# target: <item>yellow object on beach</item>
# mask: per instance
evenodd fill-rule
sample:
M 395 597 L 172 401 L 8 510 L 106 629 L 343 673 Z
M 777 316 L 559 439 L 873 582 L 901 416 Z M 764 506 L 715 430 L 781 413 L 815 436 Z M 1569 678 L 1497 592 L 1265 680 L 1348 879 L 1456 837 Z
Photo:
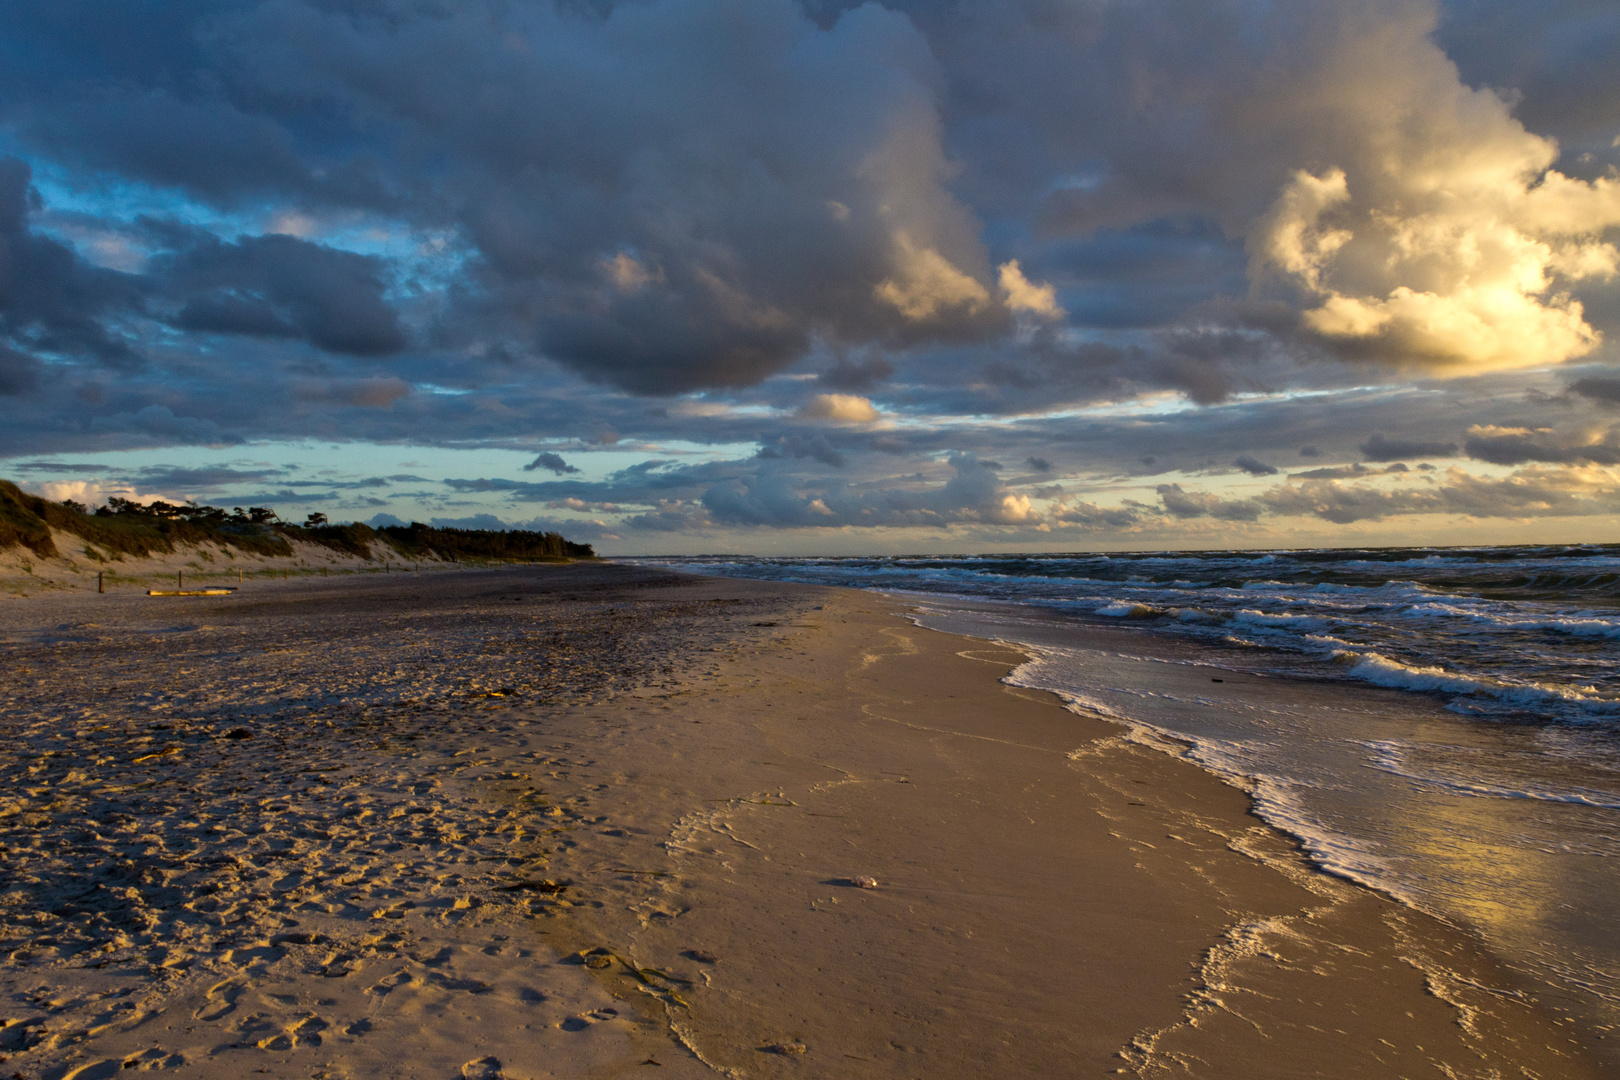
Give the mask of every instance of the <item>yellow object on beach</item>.
M 183 590 L 179 589 L 173 590 L 148 590 L 147 595 L 152 596 L 225 596 L 230 595 L 236 590 L 228 588 L 204 588 L 206 589 Z

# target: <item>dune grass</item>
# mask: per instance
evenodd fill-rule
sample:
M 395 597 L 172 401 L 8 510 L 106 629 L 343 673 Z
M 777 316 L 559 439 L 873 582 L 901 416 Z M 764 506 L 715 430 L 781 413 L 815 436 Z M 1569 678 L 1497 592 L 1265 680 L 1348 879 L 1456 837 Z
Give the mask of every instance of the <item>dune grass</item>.
M 436 558 L 447 561 L 560 561 L 596 557 L 591 545 L 570 542 L 558 533 L 437 528 L 418 523 L 376 529 L 361 523 L 343 525 L 282 523 L 274 512 L 260 508 L 232 515 L 215 507 L 160 503 L 144 506 L 116 499 L 93 513 L 75 504 L 54 502 L 23 491 L 14 483 L 0 479 L 0 550 L 21 545 L 40 558 L 60 557 L 51 530 L 74 535 L 85 541 L 85 554 L 96 561 L 173 553 L 178 545 L 215 545 L 257 555 L 288 557 L 294 555 L 293 541 L 313 544 L 364 560 Z

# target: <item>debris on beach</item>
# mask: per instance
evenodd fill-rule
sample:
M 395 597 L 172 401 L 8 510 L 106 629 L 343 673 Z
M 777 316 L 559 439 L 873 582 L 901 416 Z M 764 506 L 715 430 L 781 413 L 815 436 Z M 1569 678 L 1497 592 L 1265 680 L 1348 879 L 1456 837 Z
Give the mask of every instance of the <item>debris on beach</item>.
M 718 957 L 708 951 L 700 949 L 688 949 L 684 955 L 697 962 L 713 965 L 718 963 Z
M 788 1041 L 768 1045 L 762 1048 L 764 1052 L 781 1055 L 800 1055 L 807 1052 L 807 1047 L 804 1043 L 796 1041 Z
M 876 889 L 879 885 L 878 881 L 873 877 L 864 875 L 857 875 L 850 879 L 851 884 L 858 888 L 867 889 Z

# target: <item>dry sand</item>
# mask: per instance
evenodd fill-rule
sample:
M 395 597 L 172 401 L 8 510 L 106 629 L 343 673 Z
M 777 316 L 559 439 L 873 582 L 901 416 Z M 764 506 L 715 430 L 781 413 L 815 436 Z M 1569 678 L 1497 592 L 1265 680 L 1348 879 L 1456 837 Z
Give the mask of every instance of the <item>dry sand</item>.
M 1119 738 L 1113 726 L 998 680 L 1022 658 L 1005 648 L 915 628 L 900 601 L 849 591 L 691 578 L 606 564 L 251 583 L 233 598 L 166 599 L 78 591 L 0 600 L 0 771 L 0 1073 L 37 1080 L 163 1068 L 178 1076 L 509 1078 L 608 1076 L 1053 1077 L 1129 1074 L 1217 1077 L 1580 1077 L 1600 1075 L 1579 1045 L 1461 931 L 1310 869 L 1292 844 L 1248 814 L 1244 796 L 1191 766 Z

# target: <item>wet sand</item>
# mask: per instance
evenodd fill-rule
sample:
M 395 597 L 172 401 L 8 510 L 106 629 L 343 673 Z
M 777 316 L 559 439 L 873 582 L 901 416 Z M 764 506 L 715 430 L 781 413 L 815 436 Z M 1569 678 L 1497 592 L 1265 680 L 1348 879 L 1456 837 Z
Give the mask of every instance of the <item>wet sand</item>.
M 1466 933 L 1311 869 L 1290 841 L 1249 815 L 1245 796 L 1192 766 L 1122 739 L 1114 726 L 1002 681 L 1018 653 L 911 625 L 901 604 L 862 592 L 695 578 L 606 564 L 255 582 L 228 599 L 69 594 L 0 599 L 0 767 L 11 780 L 0 792 L 0 1071 L 32 1080 L 163 1068 L 178 1076 L 377 1077 L 685 1075 L 875 1077 L 1190 1075 L 1205 1077 L 1599 1076 L 1573 1032 L 1542 1010 Z

